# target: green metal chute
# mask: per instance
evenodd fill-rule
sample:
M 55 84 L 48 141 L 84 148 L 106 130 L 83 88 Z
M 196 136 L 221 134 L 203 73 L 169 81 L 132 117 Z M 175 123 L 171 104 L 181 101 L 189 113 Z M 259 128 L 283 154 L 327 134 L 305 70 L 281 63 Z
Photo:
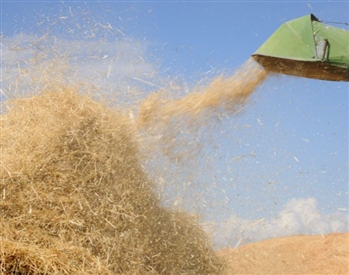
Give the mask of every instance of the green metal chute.
M 282 24 L 279 28 L 252 56 L 255 60 L 268 70 L 279 73 L 303 77 L 336 81 L 349 81 L 349 32 L 343 29 L 324 24 L 317 19 L 314 15 L 311 14 Z

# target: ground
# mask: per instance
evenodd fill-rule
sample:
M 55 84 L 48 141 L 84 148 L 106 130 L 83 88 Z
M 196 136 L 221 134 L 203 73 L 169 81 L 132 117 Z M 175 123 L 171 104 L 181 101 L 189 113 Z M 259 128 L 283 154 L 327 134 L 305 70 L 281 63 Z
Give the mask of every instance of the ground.
M 341 274 L 345 275 L 349 274 L 349 232 L 347 233 L 337 233 L 325 235 L 308 236 L 300 235 L 271 239 L 242 246 L 235 249 L 231 249 L 223 250 L 218 252 L 228 263 L 228 270 L 227 275 L 245 275 L 249 274 L 254 275 L 260 274 L 277 275 L 287 274 L 298 275 L 334 275 Z

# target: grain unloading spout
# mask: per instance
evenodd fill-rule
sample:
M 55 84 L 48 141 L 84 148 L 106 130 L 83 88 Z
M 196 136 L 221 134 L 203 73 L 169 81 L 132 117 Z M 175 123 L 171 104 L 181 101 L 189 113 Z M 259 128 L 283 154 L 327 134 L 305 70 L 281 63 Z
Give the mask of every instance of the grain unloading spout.
M 296 76 L 323 80 L 338 81 L 349 81 L 349 31 L 322 23 L 312 14 L 284 23 L 272 35 L 252 56 L 258 63 L 270 71 L 278 73 Z

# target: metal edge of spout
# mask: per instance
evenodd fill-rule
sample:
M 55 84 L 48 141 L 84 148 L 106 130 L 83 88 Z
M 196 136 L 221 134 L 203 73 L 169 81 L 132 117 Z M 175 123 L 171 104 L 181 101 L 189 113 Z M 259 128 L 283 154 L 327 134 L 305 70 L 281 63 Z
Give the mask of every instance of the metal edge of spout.
M 268 70 L 277 73 L 301 77 L 332 81 L 349 81 L 349 32 L 345 30 L 324 24 L 315 15 L 311 14 L 287 22 L 281 25 L 251 57 Z

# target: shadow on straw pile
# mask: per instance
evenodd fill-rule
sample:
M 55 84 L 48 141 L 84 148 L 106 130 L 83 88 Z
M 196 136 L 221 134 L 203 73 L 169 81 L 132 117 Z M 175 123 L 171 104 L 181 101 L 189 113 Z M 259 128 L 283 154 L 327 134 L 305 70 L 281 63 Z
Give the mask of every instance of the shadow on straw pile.
M 60 88 L 55 91 L 46 91 L 39 95 L 27 98 L 13 100 L 7 104 L 7 110 L 1 117 L 1 131 L 0 144 L 1 150 L 0 183 L 2 195 L 0 202 L 1 249 L 0 256 L 0 274 L 221 274 L 223 266 L 211 248 L 211 244 L 195 221 L 186 214 L 174 212 L 162 207 L 154 194 L 154 186 L 148 179 L 137 159 L 137 141 L 136 128 L 128 117 L 68 88 Z

